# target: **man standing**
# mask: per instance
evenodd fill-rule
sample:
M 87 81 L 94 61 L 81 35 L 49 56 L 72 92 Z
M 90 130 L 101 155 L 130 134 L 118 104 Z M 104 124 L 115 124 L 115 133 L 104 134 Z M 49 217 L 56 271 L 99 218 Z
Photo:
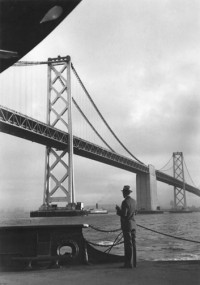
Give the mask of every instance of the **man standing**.
M 129 185 L 125 185 L 122 191 L 124 199 L 121 205 L 121 209 L 117 204 L 116 207 L 117 215 L 119 215 L 121 220 L 121 227 L 123 234 L 124 240 L 124 244 L 125 262 L 123 267 L 126 268 L 131 268 L 136 267 L 136 247 L 135 243 L 136 225 L 135 218 L 136 204 L 134 199 L 133 199 L 129 196 L 132 191 L 131 192 L 130 187 Z

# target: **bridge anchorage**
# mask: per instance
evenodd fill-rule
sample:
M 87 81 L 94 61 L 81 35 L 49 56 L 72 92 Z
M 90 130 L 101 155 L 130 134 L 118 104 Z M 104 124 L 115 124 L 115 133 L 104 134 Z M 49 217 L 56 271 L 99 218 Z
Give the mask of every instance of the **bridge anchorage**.
M 47 117 L 46 121 L 49 126 L 56 128 L 61 126 L 64 131 L 68 133 L 68 143 L 65 149 L 60 150 L 46 145 L 45 165 L 44 188 L 43 203 L 38 211 L 32 211 L 30 214 L 31 217 L 58 216 L 65 216 L 84 215 L 88 212 L 83 210 L 83 203 L 80 202 L 76 203 L 74 178 L 73 143 L 72 112 L 71 80 L 71 60 L 70 56 L 64 57 L 60 57 L 54 58 L 48 58 L 48 81 L 47 104 Z M 63 203 L 66 205 L 58 207 L 58 203 Z M 61 174 L 60 178 L 57 177 Z

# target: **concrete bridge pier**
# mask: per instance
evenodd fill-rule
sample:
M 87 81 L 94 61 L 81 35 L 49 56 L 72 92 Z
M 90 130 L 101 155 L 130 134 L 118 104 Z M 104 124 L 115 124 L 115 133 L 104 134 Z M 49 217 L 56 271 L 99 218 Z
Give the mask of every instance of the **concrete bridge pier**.
M 136 190 L 137 204 L 137 208 L 138 212 L 149 213 L 160 212 L 159 210 L 157 194 L 157 183 L 155 169 L 153 165 L 149 165 L 149 173 L 145 174 L 137 174 L 136 177 Z

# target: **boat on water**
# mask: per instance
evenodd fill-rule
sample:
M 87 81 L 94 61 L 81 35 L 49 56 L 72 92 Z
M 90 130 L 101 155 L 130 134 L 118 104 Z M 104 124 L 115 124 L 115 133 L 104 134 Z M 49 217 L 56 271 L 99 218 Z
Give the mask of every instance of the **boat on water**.
M 83 203 L 79 202 L 75 203 L 77 204 L 67 206 L 65 207 L 58 207 L 57 204 L 47 205 L 43 205 L 38 209 L 40 210 L 32 211 L 30 213 L 30 217 L 34 218 L 35 217 L 64 217 L 71 216 L 69 217 L 76 216 L 83 216 L 88 215 L 88 211 L 86 210 L 84 210 Z
M 89 214 L 108 214 L 108 211 L 105 209 L 90 209 L 89 212 Z
M 103 208 L 99 208 L 98 206 L 98 202 L 96 205 L 96 208 L 93 208 L 88 210 L 88 214 L 108 214 L 108 210 L 107 210 Z

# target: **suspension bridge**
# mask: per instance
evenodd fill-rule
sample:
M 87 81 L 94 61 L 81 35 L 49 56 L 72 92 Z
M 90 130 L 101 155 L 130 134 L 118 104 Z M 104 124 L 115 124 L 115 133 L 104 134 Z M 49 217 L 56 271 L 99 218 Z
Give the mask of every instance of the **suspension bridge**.
M 12 67 L 14 74 L 19 73 L 19 69 L 25 69 L 26 79 L 23 79 L 24 84 L 20 87 L 13 86 L 13 94 L 19 93 L 22 98 L 24 92 L 26 97 L 29 91 L 29 85 L 27 75 L 29 68 L 45 66 L 47 69 L 47 103 L 46 122 L 36 119 L 31 116 L 4 106 L 0 106 L 0 131 L 4 133 L 44 145 L 46 146 L 45 163 L 45 174 L 43 202 L 41 209 L 45 211 L 57 203 L 64 202 L 67 208 L 73 210 L 78 209 L 76 200 L 74 174 L 74 164 L 73 160 L 74 154 L 122 169 L 136 174 L 137 206 L 139 210 L 150 211 L 158 211 L 157 186 L 157 181 L 165 183 L 174 187 L 174 204 L 176 209 L 186 208 L 186 200 L 185 191 L 190 192 L 200 197 L 200 190 L 196 187 L 186 182 L 184 174 L 183 155 L 180 151 L 173 154 L 173 175 L 169 175 L 160 170 L 156 170 L 153 165 L 146 165 L 130 152 L 113 131 L 101 113 L 87 90 L 78 73 L 73 65 L 69 56 L 63 57 L 51 58 L 43 62 L 18 62 Z M 76 99 L 85 96 L 93 110 L 97 114 L 98 118 L 117 143 L 126 151 L 127 155 L 121 154 L 115 151 L 107 141 L 107 136 L 104 131 L 102 135 L 95 125 L 95 119 L 93 124 L 84 111 Z M 75 134 L 75 127 L 81 124 L 74 121 L 73 109 L 77 112 L 95 136 L 98 142 L 90 140 Z M 8 87 L 1 87 L 6 94 Z M 60 166 L 62 166 L 62 173 L 61 177 L 56 173 L 61 172 Z M 33 85 L 39 85 L 35 81 Z

